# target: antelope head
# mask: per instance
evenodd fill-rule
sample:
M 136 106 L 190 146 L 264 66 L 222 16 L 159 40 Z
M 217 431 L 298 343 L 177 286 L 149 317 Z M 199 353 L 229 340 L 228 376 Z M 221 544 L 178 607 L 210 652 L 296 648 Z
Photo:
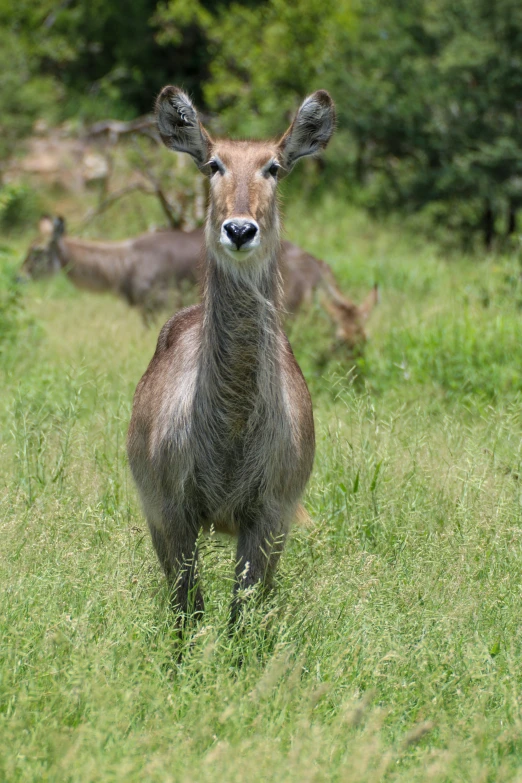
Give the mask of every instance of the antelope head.
M 210 181 L 210 199 L 206 232 L 208 249 L 219 263 L 243 265 L 246 261 L 255 263 L 279 253 L 279 221 L 276 191 L 278 180 L 287 175 L 299 158 L 315 154 L 326 147 L 334 129 L 335 113 L 333 101 L 326 91 L 317 91 L 304 100 L 287 132 L 278 140 L 265 142 L 212 139 L 199 120 L 197 111 L 186 94 L 176 87 L 166 86 L 161 92 L 155 104 L 159 131 L 164 144 L 170 149 L 187 153 L 191 156 L 200 170 Z
M 44 215 L 39 222 L 39 237 L 31 244 L 20 270 L 20 276 L 35 279 L 51 276 L 61 269 L 57 244 L 65 231 L 65 223 L 62 217 L 58 217 L 54 219 Z

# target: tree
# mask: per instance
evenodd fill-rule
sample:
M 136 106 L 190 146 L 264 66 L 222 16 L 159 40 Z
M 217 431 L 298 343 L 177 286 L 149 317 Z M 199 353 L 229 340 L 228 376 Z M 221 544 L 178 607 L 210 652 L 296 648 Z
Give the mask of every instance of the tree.
M 500 229 L 507 234 L 516 228 L 516 214 L 522 204 L 522 6 L 515 0 L 501 0 L 492 4 L 485 0 L 403 0 L 392 5 L 381 0 L 369 0 L 361 5 L 300 0 L 293 4 L 272 0 L 258 8 L 236 4 L 214 21 L 211 34 L 215 53 L 210 69 L 211 79 L 203 91 L 210 106 L 218 108 L 229 130 L 246 133 L 261 133 L 306 91 L 321 86 L 332 91 L 339 110 L 338 142 L 333 150 L 336 164 L 332 171 L 342 180 L 356 180 L 364 189 L 365 203 L 375 209 L 420 212 L 468 237 L 480 231 L 489 246 Z

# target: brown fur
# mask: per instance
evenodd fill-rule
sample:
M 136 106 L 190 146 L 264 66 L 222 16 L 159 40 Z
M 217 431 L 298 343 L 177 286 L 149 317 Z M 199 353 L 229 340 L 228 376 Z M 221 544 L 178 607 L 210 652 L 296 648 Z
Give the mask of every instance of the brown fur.
M 203 128 L 188 97 L 177 88 L 166 87 L 157 102 L 158 129 L 164 141 L 170 148 L 190 154 L 202 172 L 210 176 L 211 192 L 206 228 L 206 255 L 202 304 L 181 311 L 162 328 L 154 357 L 136 390 L 128 439 L 128 460 L 142 500 L 157 556 L 173 589 L 173 604 L 183 612 L 204 609 L 197 577 L 197 539 L 199 531 L 211 528 L 237 536 L 236 583 L 231 617 L 236 618 L 241 604 L 241 588 L 253 587 L 258 582 L 269 585 L 313 464 L 315 444 L 312 408 L 307 386 L 282 329 L 280 313 L 281 293 L 279 221 L 276 196 L 277 173 L 286 173 L 300 156 L 323 149 L 333 132 L 334 114 L 332 101 L 325 92 L 314 93 L 302 105 L 291 128 L 279 143 L 213 141 Z M 246 241 L 235 242 L 244 226 L 248 233 Z
M 204 237 L 203 229 L 188 233 L 173 230 L 144 234 L 133 239 L 117 242 L 98 242 L 74 238 L 66 236 L 63 220 L 58 217 L 53 221 L 45 217 L 40 223 L 40 235 L 31 245 L 21 268 L 21 274 L 35 279 L 48 276 L 63 269 L 73 284 L 78 288 L 96 292 L 108 292 L 121 296 L 129 305 L 139 307 L 146 321 L 151 313 L 165 302 L 166 291 L 173 282 L 178 287 L 185 281 L 193 285 L 200 275 L 199 268 L 203 253 Z

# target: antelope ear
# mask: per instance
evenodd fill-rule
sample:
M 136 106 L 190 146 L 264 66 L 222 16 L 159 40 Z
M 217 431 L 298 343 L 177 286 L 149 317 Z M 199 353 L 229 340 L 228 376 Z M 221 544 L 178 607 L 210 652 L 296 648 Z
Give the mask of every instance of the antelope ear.
M 57 216 L 59 217 L 54 218 L 53 222 L 53 226 L 52 239 L 56 241 L 64 235 L 65 231 L 65 221 L 63 217 Z
M 192 157 L 200 169 L 207 163 L 210 156 L 211 139 L 199 120 L 197 111 L 187 95 L 178 88 L 170 85 L 163 88 L 157 99 L 155 107 L 158 129 L 163 142 L 169 149 L 187 153 Z
M 319 90 L 306 98 L 300 107 L 291 125 L 279 142 L 279 156 L 283 166 L 288 172 L 299 158 L 315 154 L 326 147 L 334 131 L 336 114 L 334 103 L 327 91 Z

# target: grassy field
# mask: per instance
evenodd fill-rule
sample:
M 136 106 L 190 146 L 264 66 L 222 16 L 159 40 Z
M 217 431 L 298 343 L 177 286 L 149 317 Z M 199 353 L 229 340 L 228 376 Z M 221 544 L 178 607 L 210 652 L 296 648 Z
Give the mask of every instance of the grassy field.
M 124 445 L 133 391 L 153 352 L 157 330 L 145 331 L 137 314 L 113 298 L 79 293 L 62 278 L 14 289 L 8 282 L 29 236 L 5 241 L 1 249 L 0 350 L 0 470 L 2 476 L 0 514 L 0 779 L 6 781 L 113 782 L 374 781 L 522 781 L 522 288 L 519 257 L 445 258 L 419 236 L 374 224 L 339 201 L 327 200 L 314 207 L 287 205 L 287 236 L 332 263 L 345 290 L 358 299 L 378 279 L 383 301 L 369 323 L 370 344 L 355 370 L 342 354 L 324 362 L 330 338 L 327 321 L 316 306 L 288 328 L 314 398 L 318 456 L 305 500 L 312 524 L 294 530 L 282 559 L 276 590 L 263 607 L 248 612 L 244 636 L 230 641 L 225 633 L 234 557 L 231 543 L 213 536 L 203 542 L 202 570 L 207 609 L 204 622 L 193 629 L 180 664 L 165 589 L 128 471 Z M 130 223 L 123 215 L 112 231 Z

